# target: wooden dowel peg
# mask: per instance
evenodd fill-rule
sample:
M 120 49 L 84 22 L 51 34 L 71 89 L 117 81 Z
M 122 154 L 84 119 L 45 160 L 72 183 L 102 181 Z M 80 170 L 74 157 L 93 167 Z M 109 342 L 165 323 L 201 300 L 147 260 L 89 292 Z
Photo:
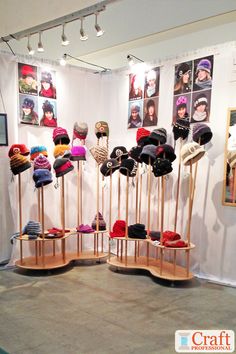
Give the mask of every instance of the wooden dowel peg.
M 176 198 L 175 213 L 174 228 L 175 233 L 176 231 L 177 226 L 178 208 L 179 201 L 180 185 L 181 167 L 181 151 L 183 143 L 183 139 L 181 137 L 180 139 L 179 149 L 179 153 L 178 160 L 179 158 L 178 164 L 178 168 L 177 185 Z
M 142 222 L 141 221 L 141 217 L 142 201 L 142 183 L 143 177 L 141 173 L 140 178 L 140 186 L 139 193 L 140 191 L 139 198 L 139 208 L 138 219 L 138 223 Z
M 136 177 L 136 187 L 135 185 L 136 189 L 136 214 L 134 215 L 136 215 L 135 219 L 137 224 L 138 222 L 138 209 L 139 193 L 139 164 L 138 162 Z
M 121 218 L 121 202 L 120 204 L 121 198 L 121 186 L 120 177 L 120 173 L 118 173 L 118 220 L 122 219 Z M 121 164 L 121 158 L 119 158 L 119 164 Z
M 38 189 L 38 220 L 41 224 L 41 207 L 40 209 L 41 201 L 41 192 L 39 187 Z
M 98 233 L 99 229 L 99 165 L 97 162 L 97 207 L 96 216 L 97 214 L 96 223 L 96 230 Z
M 112 227 L 112 170 L 110 170 L 110 195 L 109 210 L 109 232 L 111 231 Z
M 77 161 L 77 225 L 79 226 L 81 224 L 80 213 L 80 192 L 81 188 L 80 183 L 80 161 Z
M 62 215 L 61 213 L 62 221 L 61 219 L 62 227 L 62 233 L 64 237 L 65 233 L 65 193 L 64 178 L 64 174 L 62 177 L 61 197 L 61 207 Z
M 189 202 L 188 215 L 187 232 L 187 240 L 189 246 L 190 244 L 190 237 L 191 221 L 192 205 L 192 173 L 192 162 L 190 159 L 190 166 L 189 183 Z
M 126 224 L 125 233 L 125 237 L 128 238 L 128 215 L 129 211 L 128 209 L 129 205 L 128 201 L 129 203 L 129 176 L 127 173 L 126 182 Z
M 148 172 L 148 194 L 147 217 L 147 236 L 149 239 L 150 229 L 150 211 L 151 195 L 151 159 L 149 155 Z

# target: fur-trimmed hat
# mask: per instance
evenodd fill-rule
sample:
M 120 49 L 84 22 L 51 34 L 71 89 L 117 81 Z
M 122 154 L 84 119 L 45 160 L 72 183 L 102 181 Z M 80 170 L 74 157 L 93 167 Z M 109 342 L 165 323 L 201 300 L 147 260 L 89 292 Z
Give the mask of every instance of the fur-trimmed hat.
M 204 148 L 197 143 L 195 142 L 191 142 L 193 143 L 188 143 L 183 146 L 181 150 L 181 156 L 184 165 L 190 165 L 190 163 L 195 163 L 203 157 L 206 151 L 205 152 Z
M 203 123 L 197 123 L 193 125 L 193 140 L 201 145 L 205 145 L 206 144 L 211 140 L 213 135 L 211 130 L 209 126 L 207 124 Z
M 156 145 L 152 145 L 150 144 L 145 146 L 144 146 L 140 155 L 140 157 L 141 161 L 145 163 L 145 164 L 149 164 L 149 160 L 150 162 L 151 166 L 156 158 Z
M 31 147 L 30 152 L 30 160 L 32 161 L 38 156 L 41 154 L 45 156 L 45 157 L 49 157 L 48 156 L 47 150 L 45 146 L 41 145 L 42 146 L 37 146 Z
M 109 137 L 109 127 L 107 122 L 103 121 L 100 121 L 95 124 L 95 133 L 98 139 L 99 139 L 104 136 Z
M 33 179 L 35 183 L 35 187 L 38 188 L 39 188 L 45 185 L 52 183 L 52 176 L 51 172 L 47 169 L 38 169 L 34 171 L 33 175 Z
M 128 158 L 128 153 L 125 147 L 123 146 L 118 146 L 114 148 L 110 155 L 110 158 L 119 159 L 123 160 L 124 159 Z
M 165 128 L 157 128 L 152 131 L 149 137 L 149 140 L 150 144 L 157 145 L 155 146 L 166 143 L 167 137 L 167 133 Z
M 119 169 L 120 165 L 118 161 L 115 159 L 106 159 L 108 160 L 104 161 L 100 169 L 100 171 L 105 177 L 110 175 L 110 172 L 113 173 L 118 169 Z
M 130 158 L 123 160 L 121 163 L 119 170 L 120 173 L 126 176 L 133 177 L 136 175 L 137 169 L 137 163 L 134 159 Z
M 53 167 L 55 171 L 56 175 L 56 177 L 60 177 L 66 174 L 74 169 L 74 167 L 68 158 L 58 157 L 54 162 Z
M 53 130 L 53 140 L 55 145 L 60 144 L 66 144 L 66 145 L 70 143 L 70 139 L 69 137 L 66 129 L 59 127 L 58 127 Z
M 100 164 L 104 162 L 107 159 L 108 155 L 108 149 L 106 147 L 102 146 L 94 146 L 89 149 L 93 157 L 98 164 Z
M 81 140 L 85 140 L 87 136 L 88 132 L 88 127 L 87 123 L 83 122 L 78 122 L 80 123 L 75 122 L 74 124 L 73 131 L 73 139 L 75 139 L 77 138 Z
M 152 170 L 156 178 L 157 177 L 162 176 L 167 174 L 173 171 L 171 161 L 165 158 L 156 158 L 152 166 Z
M 195 98 L 194 105 L 195 110 L 198 106 L 203 105 L 208 106 L 208 101 L 206 95 L 203 93 L 201 93 Z
M 28 169 L 31 167 L 31 164 L 29 160 L 24 156 L 18 153 L 18 154 L 13 155 L 10 159 L 10 167 L 13 174 L 15 175 L 19 174 Z
M 210 61 L 211 60 L 205 59 L 201 59 L 197 65 L 196 72 L 198 72 L 200 70 L 204 70 L 209 73 L 211 72 L 212 65 Z
M 13 144 L 10 148 L 8 154 L 9 158 L 10 158 L 14 155 L 19 153 L 20 154 L 25 156 L 29 155 L 30 151 L 29 150 L 26 146 L 27 145 L 21 144 Z
M 136 162 L 141 163 L 140 155 L 142 151 L 143 147 L 139 146 L 135 146 L 131 148 L 129 152 L 129 156 L 135 160 Z
M 185 119 L 177 119 L 175 125 L 174 123 L 173 130 L 174 140 L 178 140 L 178 138 L 186 139 L 188 136 L 190 129 L 190 124 L 189 120 Z
M 48 159 L 43 154 L 39 154 L 34 160 L 34 170 L 41 169 L 46 169 L 50 171 L 51 169 L 51 165 Z
M 157 146 L 156 149 L 156 157 L 163 158 L 165 158 L 171 161 L 172 163 L 176 158 L 176 156 L 174 150 L 172 146 L 167 144 L 162 144 L 164 145 Z

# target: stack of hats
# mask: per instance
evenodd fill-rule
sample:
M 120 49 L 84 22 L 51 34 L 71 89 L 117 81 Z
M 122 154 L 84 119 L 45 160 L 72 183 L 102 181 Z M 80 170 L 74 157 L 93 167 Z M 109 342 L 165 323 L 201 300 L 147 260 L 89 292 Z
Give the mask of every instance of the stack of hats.
M 145 225 L 143 224 L 138 223 L 128 226 L 128 236 L 129 238 L 146 239 L 146 234 L 147 234 L 145 229 Z
M 90 148 L 90 151 L 93 157 L 98 164 L 102 164 L 105 160 L 107 160 L 108 155 L 108 151 L 107 147 L 103 146 L 95 146 Z
M 69 137 L 66 129 L 59 127 L 58 127 L 53 130 L 53 140 L 55 145 L 62 144 L 68 145 L 70 143 L 70 139 Z
M 70 158 L 71 154 L 71 150 L 69 145 L 63 144 L 59 144 L 54 147 L 54 153 L 53 153 L 55 158 L 57 158 L 61 156 L 64 157 Z
M 201 145 L 204 145 L 211 141 L 213 135 L 211 130 L 209 126 L 207 124 L 203 123 L 197 123 L 193 125 L 193 140 Z
M 114 173 L 120 166 L 119 162 L 115 159 L 107 159 L 109 160 L 105 160 L 100 169 L 100 171 L 105 177 L 110 175 L 110 173 Z
M 53 130 L 53 140 L 55 145 L 56 145 L 54 149 L 54 155 L 56 158 L 53 165 L 56 175 L 57 178 L 62 176 L 74 169 L 74 167 L 70 161 L 71 152 L 69 146 L 70 140 L 67 132 L 65 128 L 58 127 Z
M 40 222 L 34 221 L 29 221 L 24 227 L 22 231 L 23 234 L 27 234 L 29 238 L 36 238 L 41 234 L 42 230 L 42 228 Z
M 120 160 L 118 159 L 124 160 L 122 159 L 127 159 L 128 157 L 128 153 L 125 147 L 123 146 L 118 146 L 114 148 L 110 155 L 110 158 Z
M 99 231 L 103 231 L 106 230 L 106 224 L 103 217 L 101 213 L 99 211 L 98 215 L 96 214 L 94 218 L 94 220 L 93 220 L 91 225 L 94 230 L 97 230 L 97 219 L 98 221 L 98 227 Z
M 183 161 L 184 165 L 189 165 L 195 163 L 199 160 L 204 156 L 205 152 L 204 148 L 197 143 L 196 142 L 192 142 L 184 145 L 181 150 L 181 157 Z
M 137 168 L 138 164 L 137 163 L 134 159 L 129 158 L 124 160 L 122 160 L 120 165 L 119 170 L 120 173 L 126 176 L 133 177 L 135 177 L 137 172 Z
M 22 155 L 19 153 L 15 154 L 10 158 L 10 167 L 13 174 L 15 175 L 19 174 L 28 169 L 31 167 L 31 164 L 27 157 Z
M 165 128 L 157 128 L 152 131 L 149 137 L 149 143 L 157 146 L 161 144 L 165 144 L 167 139 L 167 133 Z
M 42 146 L 37 146 L 31 147 L 30 154 L 30 160 L 33 161 L 34 161 L 35 158 L 41 154 L 45 156 L 45 157 L 49 157 L 48 156 L 47 150 L 45 146 L 41 145 Z
M 187 138 L 189 134 L 190 128 L 190 123 L 188 119 L 177 119 L 173 127 L 173 130 L 174 140 L 179 140 L 177 139 L 182 138 L 183 140 Z
M 99 139 L 105 136 L 106 137 L 108 138 L 109 136 L 109 130 L 108 123 L 104 121 L 100 121 L 95 124 L 95 134 L 98 139 Z
M 135 146 L 131 148 L 129 152 L 129 156 L 137 162 L 140 163 L 142 162 L 140 158 L 140 154 L 141 154 L 143 148 L 140 146 Z
M 88 127 L 87 123 L 83 122 L 77 123 L 76 121 L 73 128 L 73 140 L 78 139 L 85 141 L 84 140 L 86 139 L 88 132 Z
M 30 152 L 28 148 L 23 144 L 13 144 L 10 148 L 8 154 L 9 158 L 10 158 L 14 155 L 19 153 L 20 154 L 24 156 L 28 156 Z
M 144 146 L 140 155 L 140 160 L 146 164 L 151 164 L 152 166 L 156 158 L 156 145 L 153 145 L 149 144 Z
M 71 153 L 70 160 L 75 161 L 85 161 L 86 159 L 86 154 L 87 150 L 85 146 L 81 146 L 80 145 L 76 146 L 73 146 L 71 149 Z
M 36 169 L 33 174 L 33 179 L 35 183 L 35 187 L 38 188 L 42 187 L 48 184 L 52 183 L 52 176 L 51 172 L 47 169 Z
M 33 167 L 34 165 L 34 170 L 41 169 L 46 169 L 50 171 L 51 171 L 51 165 L 48 159 L 43 154 L 39 154 L 35 159 L 34 162 Z
M 123 220 L 118 220 L 114 223 L 113 228 L 114 229 L 110 232 L 110 236 L 113 238 L 114 237 L 125 237 L 126 226 L 126 222 Z
M 136 139 L 137 145 L 142 147 L 148 144 L 150 144 L 149 138 L 150 134 L 150 131 L 144 128 L 138 128 L 136 135 Z

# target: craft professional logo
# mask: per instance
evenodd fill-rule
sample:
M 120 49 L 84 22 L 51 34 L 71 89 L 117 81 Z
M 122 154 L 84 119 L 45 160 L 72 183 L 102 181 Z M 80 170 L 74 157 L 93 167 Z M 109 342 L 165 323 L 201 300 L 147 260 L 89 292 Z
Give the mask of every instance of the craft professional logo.
M 230 353 L 234 352 L 235 344 L 235 339 L 234 331 L 230 330 L 177 330 L 175 333 L 175 348 L 176 352 L 180 353 L 184 353 L 186 352 L 190 353 L 194 352 L 203 353 Z

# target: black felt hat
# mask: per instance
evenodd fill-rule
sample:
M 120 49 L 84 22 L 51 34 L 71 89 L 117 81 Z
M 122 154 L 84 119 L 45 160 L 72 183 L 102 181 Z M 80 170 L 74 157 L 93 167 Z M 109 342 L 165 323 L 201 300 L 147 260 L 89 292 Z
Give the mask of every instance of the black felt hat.
M 100 172 L 105 176 L 109 176 L 110 174 L 110 172 L 115 172 L 118 168 L 119 170 L 120 165 L 118 161 L 115 159 L 109 159 L 105 160 L 100 169 Z
M 205 145 L 206 144 L 211 140 L 213 135 L 211 130 L 209 126 L 207 124 L 203 123 L 198 123 L 193 125 L 193 140 L 201 145 Z
M 165 128 L 157 128 L 152 131 L 149 137 L 149 140 L 150 144 L 158 145 L 166 143 L 167 137 L 167 133 Z
M 118 146 L 114 148 L 110 155 L 110 158 L 117 159 L 121 158 L 121 160 L 128 158 L 128 153 L 125 147 L 123 146 Z
M 129 152 L 129 156 L 139 163 L 141 162 L 140 155 L 142 151 L 143 147 L 139 146 L 135 146 L 131 148 Z
M 174 123 L 173 129 L 174 139 L 177 140 L 180 138 L 185 139 L 188 137 L 189 132 L 190 128 L 190 124 L 189 120 L 185 119 L 177 119 L 175 125 Z
M 145 229 L 145 225 L 143 224 L 138 223 L 128 226 L 128 237 L 131 238 L 146 239 L 146 234 L 147 234 Z
M 176 158 L 176 156 L 174 150 L 172 146 L 168 144 L 162 144 L 164 145 L 157 146 L 156 149 L 156 157 L 163 158 L 165 158 L 171 161 L 172 163 Z
M 149 160 L 150 162 L 151 166 L 156 158 L 156 145 L 152 145 L 150 144 L 145 146 L 144 146 L 140 155 L 140 157 L 141 161 L 145 163 L 145 164 L 149 164 Z
M 134 177 L 136 175 L 137 169 L 137 163 L 134 159 L 130 158 L 127 159 L 123 160 L 122 161 L 119 170 L 121 174 L 131 177 Z
M 162 176 L 167 174 L 173 171 L 172 166 L 170 160 L 162 158 L 157 158 L 154 162 L 153 167 L 152 165 L 152 170 L 156 178 L 157 177 Z

